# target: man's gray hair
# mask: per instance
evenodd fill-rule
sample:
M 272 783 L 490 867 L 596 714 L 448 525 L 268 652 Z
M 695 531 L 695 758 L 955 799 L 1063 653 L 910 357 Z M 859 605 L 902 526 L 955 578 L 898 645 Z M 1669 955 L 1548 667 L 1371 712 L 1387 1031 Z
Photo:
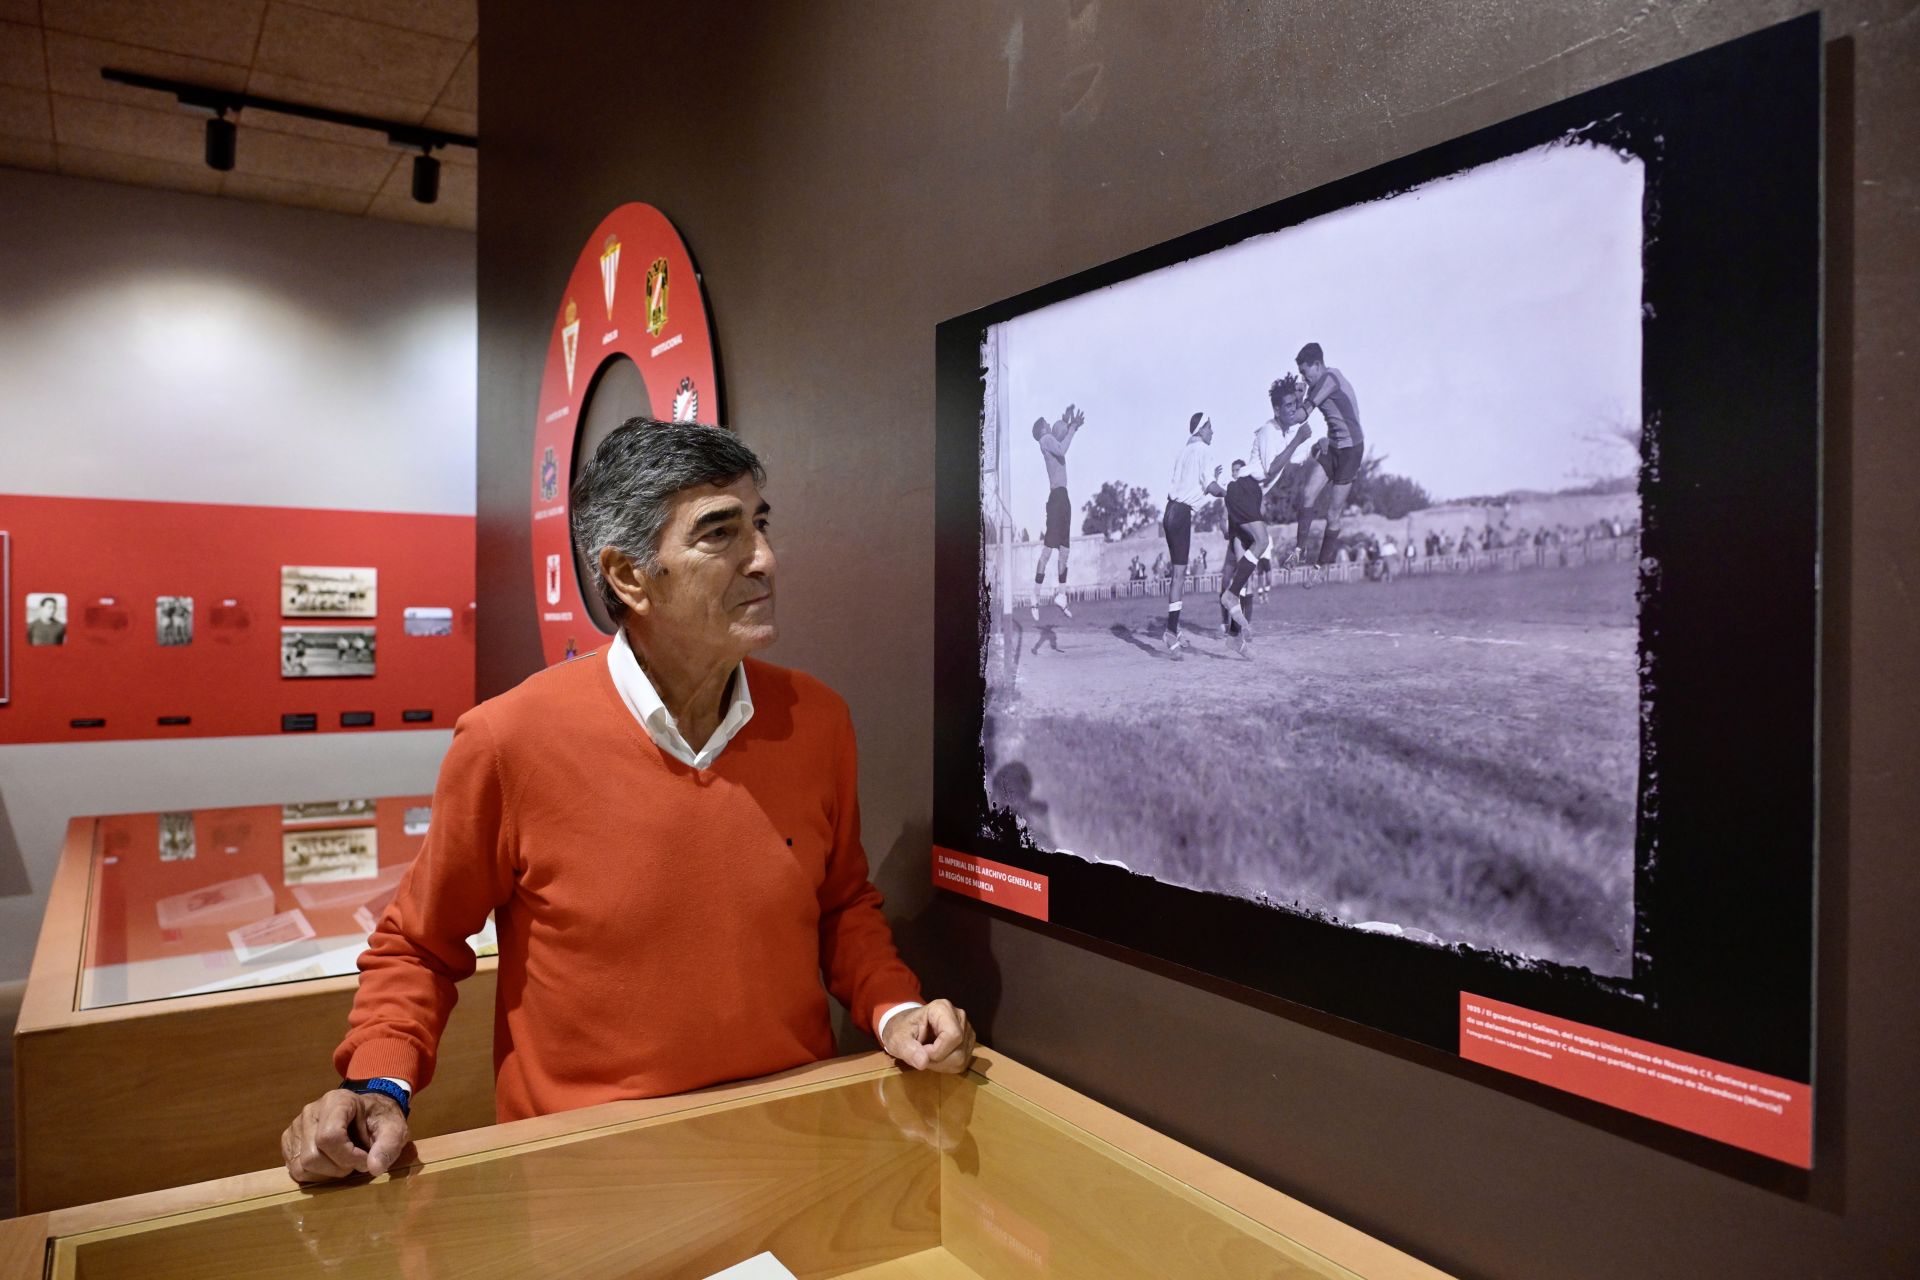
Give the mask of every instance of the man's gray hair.
M 608 435 L 600 444 L 572 487 L 570 523 L 574 543 L 592 575 L 594 586 L 614 619 L 623 617 L 628 607 L 609 586 L 599 564 L 601 549 L 614 546 L 647 573 L 657 573 L 660 542 L 674 494 L 699 485 L 727 485 L 749 474 L 757 486 L 765 483 L 765 470 L 756 455 L 729 430 L 700 424 L 674 423 L 634 416 Z

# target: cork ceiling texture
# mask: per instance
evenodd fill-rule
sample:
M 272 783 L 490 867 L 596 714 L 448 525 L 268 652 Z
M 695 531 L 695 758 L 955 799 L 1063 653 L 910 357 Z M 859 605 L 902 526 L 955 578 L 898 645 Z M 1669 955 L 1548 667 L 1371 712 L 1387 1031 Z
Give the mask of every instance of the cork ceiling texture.
M 389 144 L 382 134 L 248 108 L 238 114 L 237 156 L 232 172 L 219 173 L 204 164 L 205 112 L 181 107 L 170 94 L 109 83 L 99 73 L 111 67 L 469 135 L 477 134 L 477 0 L 0 0 L 0 165 L 470 230 L 476 221 L 477 157 L 473 149 L 452 145 L 434 153 L 442 161 L 438 202 L 418 205 L 409 195 L 412 152 Z

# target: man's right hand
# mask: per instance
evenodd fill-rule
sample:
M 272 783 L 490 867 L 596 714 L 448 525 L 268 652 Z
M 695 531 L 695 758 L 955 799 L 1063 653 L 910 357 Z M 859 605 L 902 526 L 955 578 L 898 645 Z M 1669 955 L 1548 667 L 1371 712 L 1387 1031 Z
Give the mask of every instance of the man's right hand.
M 287 1171 L 297 1182 L 310 1183 L 338 1180 L 361 1172 L 377 1177 L 392 1167 L 409 1141 L 408 1119 L 396 1102 L 382 1094 L 363 1094 L 336 1088 L 306 1106 L 282 1135 L 281 1145 Z

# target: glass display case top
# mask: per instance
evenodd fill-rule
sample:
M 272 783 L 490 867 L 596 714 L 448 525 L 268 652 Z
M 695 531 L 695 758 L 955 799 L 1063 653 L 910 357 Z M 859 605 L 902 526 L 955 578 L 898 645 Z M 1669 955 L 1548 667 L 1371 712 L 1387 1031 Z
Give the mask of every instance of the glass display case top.
M 367 938 L 420 849 L 429 823 L 429 796 L 304 801 L 275 805 L 118 815 L 95 819 L 77 1008 L 84 1010 L 352 974 Z M 469 943 L 483 956 L 495 951 L 491 920 Z
M 712 1277 L 766 1253 L 789 1274 L 887 1280 L 989 1280 L 1034 1277 L 1134 1280 L 1170 1275 L 1301 1280 L 1357 1280 L 1356 1273 L 1296 1238 L 1287 1218 L 1314 1213 L 1291 1201 L 1268 1221 L 1248 1216 L 1197 1185 L 1235 1176 L 1187 1149 L 1142 1147 L 1123 1132 L 1101 1134 L 976 1072 L 960 1078 L 904 1073 L 888 1067 L 849 1078 L 766 1092 L 667 1115 L 538 1137 L 539 1121 L 505 1130 L 528 1138 L 426 1164 L 370 1183 L 244 1196 L 210 1209 L 66 1235 L 52 1249 L 50 1276 L 287 1280 L 321 1276 Z M 1443 1280 L 1438 1271 L 1374 1245 L 1380 1276 Z

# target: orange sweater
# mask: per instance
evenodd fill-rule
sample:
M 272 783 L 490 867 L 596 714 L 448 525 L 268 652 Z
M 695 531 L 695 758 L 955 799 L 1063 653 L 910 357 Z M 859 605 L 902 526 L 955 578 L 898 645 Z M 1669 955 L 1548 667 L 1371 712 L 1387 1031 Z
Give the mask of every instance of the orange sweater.
M 783 1069 L 829 1056 L 834 1048 L 822 978 L 864 1031 L 887 1006 L 920 998 L 917 980 L 897 956 L 861 846 L 853 727 L 844 701 L 803 673 L 748 659 L 754 715 L 706 771 L 693 770 L 660 751 L 619 698 L 602 652 L 549 669 L 461 716 L 438 780 L 425 846 L 360 957 L 361 984 L 335 1064 L 345 1077 L 397 1076 L 426 1087 L 457 983 L 476 963 L 464 941 L 495 911 L 500 953 L 495 1021 L 496 1110 L 503 1121 L 619 1099 L 663 1095 Z

